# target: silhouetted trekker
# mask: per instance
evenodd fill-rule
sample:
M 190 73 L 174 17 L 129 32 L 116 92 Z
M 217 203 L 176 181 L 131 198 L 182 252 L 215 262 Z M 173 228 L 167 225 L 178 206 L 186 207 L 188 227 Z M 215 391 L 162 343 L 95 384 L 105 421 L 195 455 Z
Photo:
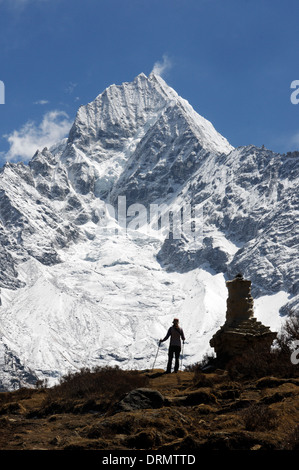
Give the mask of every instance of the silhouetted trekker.
M 181 337 L 184 343 L 185 339 L 183 329 L 179 325 L 179 321 L 176 317 L 173 321 L 173 326 L 170 327 L 164 339 L 161 339 L 160 342 L 161 343 L 165 341 L 170 337 L 170 343 L 168 353 L 168 361 L 166 373 L 170 373 L 171 371 L 173 357 L 175 354 L 175 361 L 174 372 L 176 373 L 179 368 L 179 360 L 181 349 Z

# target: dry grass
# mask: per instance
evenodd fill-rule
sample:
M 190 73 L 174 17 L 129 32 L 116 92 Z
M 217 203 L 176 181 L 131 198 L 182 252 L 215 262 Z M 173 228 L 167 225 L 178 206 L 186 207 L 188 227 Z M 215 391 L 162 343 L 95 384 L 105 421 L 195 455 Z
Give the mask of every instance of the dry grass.
M 148 384 L 148 378 L 137 371 L 133 371 L 121 370 L 118 366 L 112 367 L 107 366 L 93 369 L 82 369 L 78 372 L 69 374 L 63 377 L 58 385 L 48 389 L 43 404 L 43 411 L 47 413 L 51 413 L 55 410 L 57 412 L 69 411 L 75 408 L 79 400 L 84 399 L 86 407 L 94 405 L 95 400 L 101 400 L 102 404 L 101 409 L 104 409 L 111 405 L 122 396 L 135 388 L 144 387 Z
M 276 412 L 265 405 L 261 404 L 254 404 L 249 407 L 241 412 L 241 416 L 243 420 L 245 425 L 245 429 L 249 431 L 268 431 L 276 428 L 278 424 L 278 416 Z
M 280 449 L 298 449 L 298 420 L 299 380 L 268 377 L 261 379 L 243 379 L 232 381 L 225 371 L 207 374 L 188 372 L 169 374 L 125 371 L 114 368 L 106 368 L 93 371 L 85 370 L 66 376 L 56 388 L 6 393 L 5 402 L 0 403 L 0 449 L 49 449 L 85 449 L 149 449 L 179 453 L 192 450 L 245 449 L 257 448 L 263 450 Z M 122 395 L 133 389 L 145 386 L 160 393 L 167 399 L 161 408 L 135 409 L 130 411 L 110 412 L 109 401 L 114 402 L 122 399 Z

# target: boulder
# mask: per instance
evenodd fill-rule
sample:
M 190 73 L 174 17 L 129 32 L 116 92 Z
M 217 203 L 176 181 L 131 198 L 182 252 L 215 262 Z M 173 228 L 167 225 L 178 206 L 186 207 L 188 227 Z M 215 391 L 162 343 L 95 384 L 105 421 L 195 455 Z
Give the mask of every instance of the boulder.
M 147 388 L 138 388 L 128 393 L 121 401 L 117 403 L 115 407 L 115 411 L 131 411 L 141 409 L 159 408 L 163 406 L 165 399 L 161 393 L 156 390 L 154 390 Z

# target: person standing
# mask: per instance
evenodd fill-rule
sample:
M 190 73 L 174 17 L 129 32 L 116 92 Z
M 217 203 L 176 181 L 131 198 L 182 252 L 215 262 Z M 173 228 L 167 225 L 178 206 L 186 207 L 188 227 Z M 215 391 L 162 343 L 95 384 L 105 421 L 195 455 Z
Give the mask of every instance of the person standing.
M 165 341 L 170 337 L 170 342 L 168 352 L 168 360 L 166 373 L 170 373 L 172 365 L 173 357 L 175 354 L 175 359 L 174 372 L 176 373 L 179 368 L 179 360 L 181 349 L 181 339 L 185 342 L 185 338 L 183 330 L 179 325 L 179 321 L 176 317 L 173 321 L 173 326 L 170 327 L 165 337 L 160 340 L 159 344 Z

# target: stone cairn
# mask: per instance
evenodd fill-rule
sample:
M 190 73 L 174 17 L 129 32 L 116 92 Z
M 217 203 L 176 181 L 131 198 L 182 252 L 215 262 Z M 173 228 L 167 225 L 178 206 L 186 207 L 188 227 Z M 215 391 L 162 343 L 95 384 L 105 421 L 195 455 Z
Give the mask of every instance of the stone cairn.
M 254 317 L 253 304 L 253 299 L 251 295 L 251 281 L 243 279 L 242 275 L 238 274 L 235 279 L 226 282 L 228 293 L 226 319 L 224 324 L 214 335 L 210 341 L 210 346 L 214 348 L 218 360 L 225 362 L 233 357 L 238 356 L 257 346 L 261 346 L 270 350 L 271 345 L 278 333 L 271 332 L 269 327 L 265 326 Z

